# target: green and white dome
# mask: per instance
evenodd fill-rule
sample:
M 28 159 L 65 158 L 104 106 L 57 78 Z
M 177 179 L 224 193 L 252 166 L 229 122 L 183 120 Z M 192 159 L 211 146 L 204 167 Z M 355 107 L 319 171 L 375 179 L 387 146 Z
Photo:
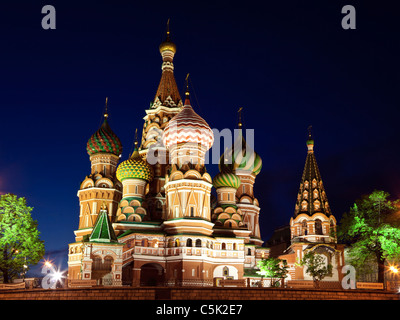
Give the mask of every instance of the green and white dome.
M 213 185 L 215 188 L 228 187 L 238 189 L 240 185 L 240 178 L 235 175 L 232 173 L 219 173 L 214 177 L 213 181 Z

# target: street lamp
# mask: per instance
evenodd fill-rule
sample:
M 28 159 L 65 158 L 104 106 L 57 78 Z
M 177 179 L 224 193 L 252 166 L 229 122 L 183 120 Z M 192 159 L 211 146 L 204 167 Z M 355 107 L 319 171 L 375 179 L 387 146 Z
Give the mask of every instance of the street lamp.
M 396 274 L 400 271 L 399 270 L 398 268 L 394 266 L 390 266 L 389 269 L 392 273 Z

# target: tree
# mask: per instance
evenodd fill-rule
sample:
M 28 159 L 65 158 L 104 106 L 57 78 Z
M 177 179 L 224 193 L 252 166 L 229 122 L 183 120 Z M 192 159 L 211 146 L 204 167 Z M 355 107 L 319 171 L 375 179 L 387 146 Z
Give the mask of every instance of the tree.
M 37 264 L 44 255 L 44 242 L 39 239 L 39 232 L 37 228 L 37 222 L 31 218 L 31 214 L 32 208 L 27 206 L 25 198 L 10 194 L 5 194 L 0 197 L 0 271 L 3 276 L 3 282 L 8 283 L 22 273 L 25 273 L 31 265 Z
M 378 282 L 384 282 L 385 261 L 389 259 L 392 260 L 398 260 L 400 256 L 400 219 L 398 218 L 399 210 L 398 208 L 399 200 L 393 201 L 389 201 L 389 193 L 382 191 L 375 190 L 371 194 L 363 196 L 354 203 L 349 212 L 344 214 L 340 222 L 338 229 L 338 237 L 339 241 L 349 246 L 348 252 L 349 262 L 358 270 L 363 269 L 371 259 L 375 260 L 378 266 Z
M 319 289 L 319 282 L 328 275 L 332 274 L 332 266 L 329 262 L 327 264 L 325 259 L 322 255 L 317 253 L 313 251 L 309 251 L 304 254 L 303 258 L 298 265 L 306 267 L 306 271 L 313 279 L 315 287 Z
M 271 278 L 270 286 L 275 286 L 277 281 L 273 281 L 274 277 L 275 279 L 277 278 L 282 279 L 287 277 L 288 269 L 287 261 L 271 257 L 268 257 L 270 258 L 260 260 L 257 265 L 260 270 L 261 271 L 257 271 L 257 274 L 261 275 L 263 277 L 267 277 Z

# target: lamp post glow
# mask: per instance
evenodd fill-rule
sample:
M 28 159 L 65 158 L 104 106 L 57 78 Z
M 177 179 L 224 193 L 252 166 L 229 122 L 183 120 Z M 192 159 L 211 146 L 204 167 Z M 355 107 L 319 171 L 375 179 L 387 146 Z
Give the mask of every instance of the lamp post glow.
M 42 280 L 42 288 L 47 289 L 56 289 L 57 282 L 62 280 L 63 276 L 62 272 L 56 270 L 53 264 L 49 261 L 45 261 L 44 265 L 42 269 L 42 273 L 46 274 Z
M 398 268 L 394 266 L 390 266 L 389 269 L 392 273 L 396 274 L 400 271 L 399 270 Z

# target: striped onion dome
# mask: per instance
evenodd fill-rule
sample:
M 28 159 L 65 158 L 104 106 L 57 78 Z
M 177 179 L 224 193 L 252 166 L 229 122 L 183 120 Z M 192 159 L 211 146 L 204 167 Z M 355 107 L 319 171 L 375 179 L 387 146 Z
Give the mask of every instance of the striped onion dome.
M 262 161 L 260 156 L 253 150 L 248 146 L 242 134 L 242 130 L 241 129 L 236 143 L 229 149 L 224 152 L 220 159 L 219 168 L 220 172 L 234 172 L 238 170 L 250 171 L 257 176 L 260 172 L 262 167 Z
M 87 153 L 91 156 L 97 153 L 110 153 L 115 155 L 120 156 L 122 152 L 122 146 L 121 142 L 115 133 L 111 129 L 108 123 L 107 119 L 108 115 L 105 113 L 104 121 L 100 128 L 91 136 L 87 143 Z
M 213 185 L 215 188 L 228 187 L 238 189 L 240 185 L 240 178 L 235 175 L 232 173 L 219 173 L 214 177 L 213 181 Z
M 166 148 L 168 148 L 173 145 L 183 143 L 196 143 L 200 144 L 208 149 L 210 149 L 214 141 L 214 137 L 213 132 L 205 120 L 196 113 L 190 105 L 189 94 L 190 93 L 186 92 L 185 104 L 180 112 L 170 120 L 164 130 L 163 137 L 163 142 Z
M 141 179 L 150 182 L 153 178 L 153 170 L 149 163 L 145 160 L 140 157 L 137 146 L 137 142 L 135 142 L 135 149 L 131 156 L 128 160 L 122 162 L 118 167 L 116 173 L 117 179 L 122 182 L 123 180 L 130 179 Z

